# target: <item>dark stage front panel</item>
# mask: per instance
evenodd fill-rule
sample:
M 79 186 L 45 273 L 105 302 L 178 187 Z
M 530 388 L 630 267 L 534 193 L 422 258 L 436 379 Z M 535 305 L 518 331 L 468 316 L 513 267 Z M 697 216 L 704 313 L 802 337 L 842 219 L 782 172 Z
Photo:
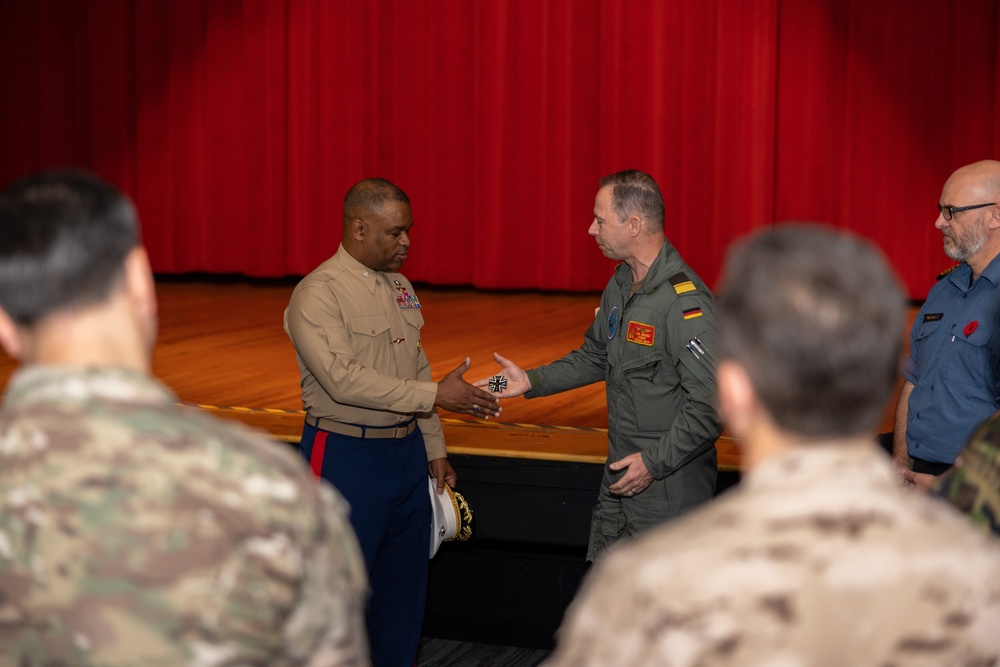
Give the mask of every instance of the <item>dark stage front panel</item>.
M 458 490 L 465 496 L 475 514 L 473 538 L 463 543 L 446 542 L 431 563 L 429 589 L 424 634 L 430 637 L 543 648 L 553 647 L 555 633 L 588 568 L 586 558 L 591 512 L 595 503 L 604 464 L 453 454 L 448 456 L 459 476 Z M 738 481 L 738 472 L 720 472 L 718 491 Z

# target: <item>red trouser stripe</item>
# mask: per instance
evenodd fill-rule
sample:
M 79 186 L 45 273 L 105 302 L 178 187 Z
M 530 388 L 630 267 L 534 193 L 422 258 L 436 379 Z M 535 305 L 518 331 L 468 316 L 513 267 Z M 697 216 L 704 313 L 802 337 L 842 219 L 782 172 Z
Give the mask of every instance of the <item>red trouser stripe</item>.
M 316 477 L 321 477 L 322 468 L 326 444 L 328 433 L 324 431 L 317 431 L 312 447 L 310 459 L 310 468 Z

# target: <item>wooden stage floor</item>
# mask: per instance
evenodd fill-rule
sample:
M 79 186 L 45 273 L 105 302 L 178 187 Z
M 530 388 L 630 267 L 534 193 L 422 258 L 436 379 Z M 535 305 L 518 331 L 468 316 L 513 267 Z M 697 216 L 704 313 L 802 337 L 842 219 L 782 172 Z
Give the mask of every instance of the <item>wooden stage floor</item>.
M 157 279 L 160 331 L 154 354 L 153 373 L 175 391 L 180 401 L 264 429 L 280 440 L 297 441 L 303 425 L 295 354 L 282 328 L 282 315 L 296 280 L 163 277 Z M 470 381 L 491 375 L 498 369 L 491 356 L 495 350 L 527 369 L 556 359 L 579 345 L 599 303 L 599 294 L 512 293 L 417 286 L 425 320 L 423 342 L 437 380 L 470 356 L 473 364 L 465 377 Z M 500 419 L 482 420 L 446 412 L 441 413 L 450 453 L 602 463 L 606 456 L 607 419 L 603 382 L 555 396 L 529 400 L 522 397 L 504 401 Z M 718 444 L 721 468 L 736 469 L 739 462 L 736 444 L 725 435 Z M 0 387 L 5 385 L 16 364 L 0 351 Z M 891 428 L 891 409 L 888 405 L 883 430 Z

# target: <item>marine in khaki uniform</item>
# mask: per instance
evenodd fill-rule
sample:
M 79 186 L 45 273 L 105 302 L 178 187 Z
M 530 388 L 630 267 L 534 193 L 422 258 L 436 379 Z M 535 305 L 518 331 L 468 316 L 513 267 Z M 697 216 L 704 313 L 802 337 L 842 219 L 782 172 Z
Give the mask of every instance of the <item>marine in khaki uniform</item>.
M 609 455 L 592 520 L 588 560 L 594 560 L 609 545 L 621 537 L 633 536 L 708 501 L 714 495 L 717 470 L 715 442 L 722 429 L 715 410 L 715 306 L 711 292 L 663 235 L 664 203 L 656 182 L 642 171 L 624 171 L 602 178 L 595 202 L 594 219 L 589 231 L 606 257 L 622 260 L 602 295 L 600 308 L 580 348 L 553 363 L 525 372 L 508 359 L 494 355 L 508 383 L 500 398 L 524 395 L 528 398 L 550 395 L 603 380 L 606 384 Z M 489 386 L 484 379 L 475 385 Z
M 421 304 L 408 280 L 399 272 L 409 253 L 413 221 L 409 198 L 399 187 L 383 178 L 358 181 L 345 195 L 341 248 L 295 286 L 284 316 L 284 326 L 294 346 L 301 376 L 302 398 L 306 416 L 299 450 L 316 474 L 331 482 L 347 499 L 372 586 L 367 612 L 372 659 L 375 667 L 412 667 L 419 646 L 425 606 L 431 519 L 428 474 L 437 480 L 437 493 L 442 493 L 445 482 L 454 486 L 458 477 L 449 463 L 437 407 L 482 417 L 499 415 L 499 404 L 489 392 L 472 387 L 461 378 L 469 359 L 438 382 L 433 381 L 421 337 L 424 323 Z
M 317 483 L 295 453 L 244 428 L 177 405 L 176 396 L 149 375 L 156 309 L 152 278 L 131 204 L 108 184 L 81 172 L 54 172 L 31 177 L 0 193 L 0 343 L 23 364 L 8 385 L 0 416 L 0 665 L 7 667 L 75 666 L 367 666 L 369 662 L 363 620 L 366 580 L 361 555 L 347 519 L 345 503 L 331 487 Z
M 591 572 L 558 633 L 558 645 L 545 667 L 754 667 L 796 665 L 820 667 L 952 666 L 1000 664 L 1000 543 L 970 526 L 967 519 L 943 502 L 899 486 L 891 460 L 874 443 L 875 430 L 894 386 L 905 308 L 897 282 L 878 250 L 856 237 L 809 225 L 792 225 L 755 235 L 730 254 L 718 302 L 720 334 L 719 393 L 721 413 L 743 448 L 744 481 L 711 504 L 612 550 Z

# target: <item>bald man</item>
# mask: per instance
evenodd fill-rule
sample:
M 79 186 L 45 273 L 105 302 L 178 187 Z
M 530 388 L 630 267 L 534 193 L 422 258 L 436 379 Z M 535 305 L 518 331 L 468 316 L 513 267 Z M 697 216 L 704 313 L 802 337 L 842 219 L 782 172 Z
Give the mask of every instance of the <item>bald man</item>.
M 366 179 L 354 185 L 345 196 L 342 243 L 337 253 L 302 280 L 294 290 L 284 318 L 285 328 L 295 348 L 301 375 L 302 400 L 306 415 L 300 451 L 316 474 L 330 481 L 351 503 L 350 519 L 358 537 L 372 584 L 367 616 L 374 667 L 412 667 L 422 628 L 428 566 L 431 514 L 427 485 L 428 473 L 437 480 L 437 492 L 441 494 L 445 481 L 454 486 L 457 475 L 447 460 L 444 438 L 435 407 L 482 417 L 500 414 L 493 394 L 467 384 L 460 375 L 468 368 L 469 360 L 435 383 L 421 342 L 422 308 L 411 284 L 398 272 L 409 253 L 412 218 L 409 198 L 398 186 L 384 179 Z
M 1000 161 L 985 160 L 959 168 L 947 179 L 942 192 L 935 227 L 942 232 L 945 253 L 959 264 L 939 276 L 913 323 L 910 339 L 910 353 L 903 366 L 904 385 L 897 404 L 893 440 L 893 454 L 902 483 L 924 489 L 953 464 L 958 453 L 976 428 L 1000 408 L 1000 217 Z

